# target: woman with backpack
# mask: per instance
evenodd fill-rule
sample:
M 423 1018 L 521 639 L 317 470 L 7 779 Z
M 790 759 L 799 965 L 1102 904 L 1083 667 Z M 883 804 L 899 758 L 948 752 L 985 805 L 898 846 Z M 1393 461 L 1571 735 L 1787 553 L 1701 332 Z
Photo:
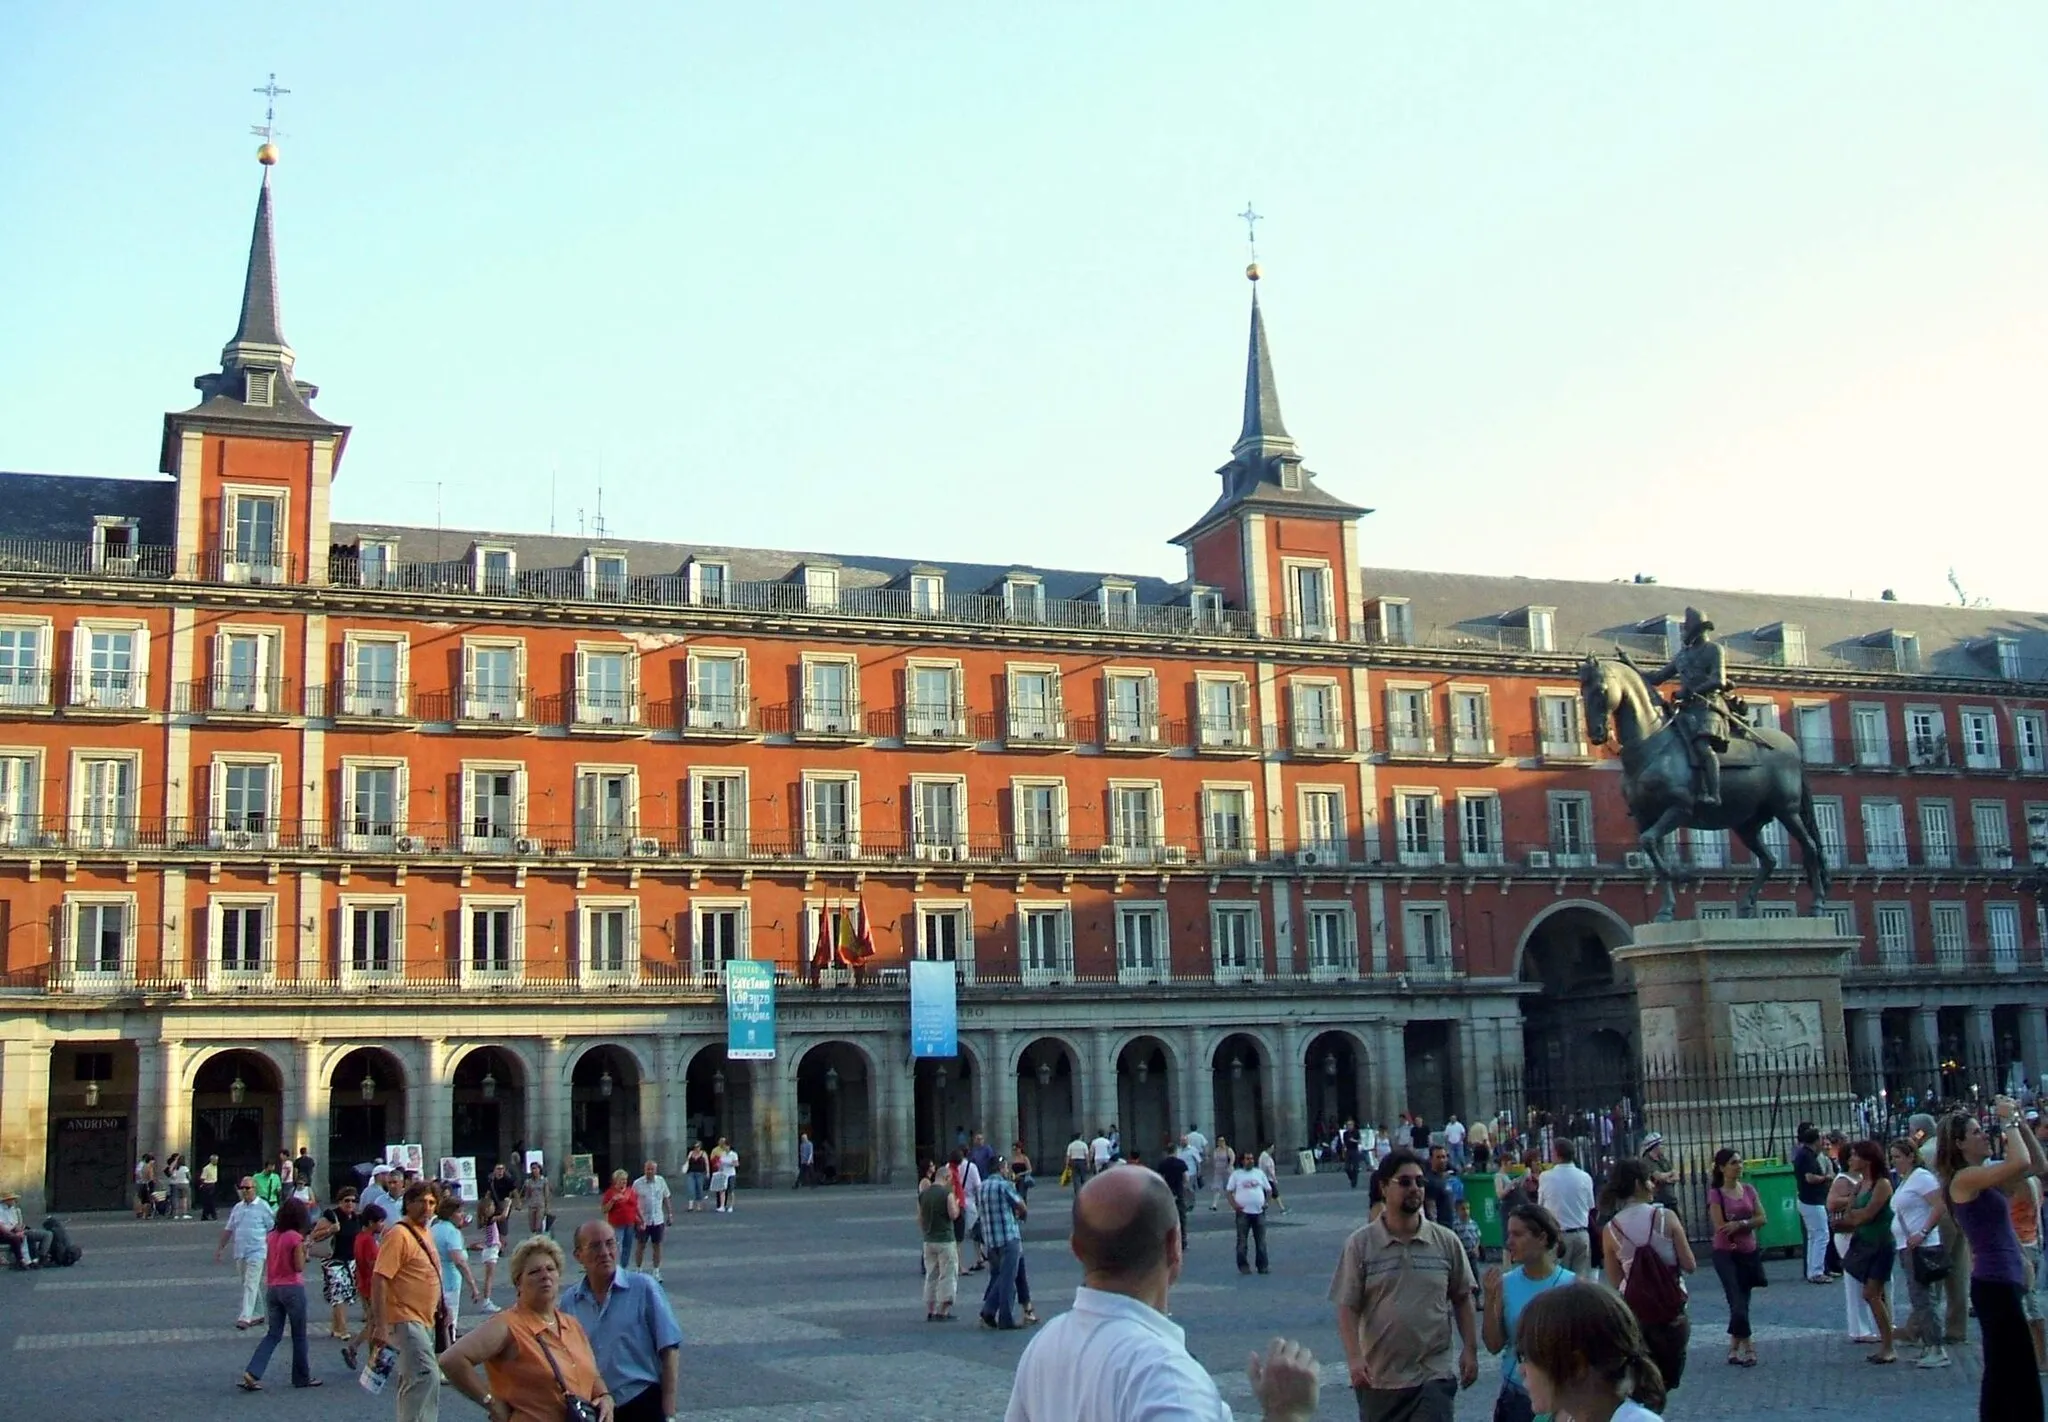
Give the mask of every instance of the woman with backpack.
M 1684 1274 L 1694 1273 L 1698 1265 L 1678 1215 L 1654 1203 L 1653 1172 L 1638 1159 L 1618 1160 L 1610 1173 L 1607 1201 L 1611 1216 L 1604 1232 L 1603 1271 L 1608 1284 L 1621 1294 L 1638 1321 L 1649 1353 L 1668 1388 L 1675 1390 L 1683 1377 L 1690 1331 Z
M 1849 1233 L 1850 1243 L 1844 1258 L 1844 1272 L 1857 1283 L 1877 1327 L 1879 1350 L 1866 1358 L 1872 1364 L 1889 1364 L 1897 1362 L 1889 1290 L 1896 1249 L 1893 1236 L 1892 1183 L 1882 1148 L 1873 1139 L 1856 1141 L 1849 1149 L 1848 1166 L 1855 1183 L 1848 1204 L 1834 1218 L 1835 1229 Z

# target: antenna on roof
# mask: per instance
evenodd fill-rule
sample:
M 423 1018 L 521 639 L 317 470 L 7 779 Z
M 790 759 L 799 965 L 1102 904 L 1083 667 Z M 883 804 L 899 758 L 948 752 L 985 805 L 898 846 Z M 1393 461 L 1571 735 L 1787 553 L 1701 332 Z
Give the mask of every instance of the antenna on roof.
M 596 511 L 592 526 L 592 537 L 602 541 L 606 535 L 606 531 L 602 505 L 602 484 L 600 479 L 596 493 Z
M 550 481 L 549 531 L 550 537 L 556 534 L 556 494 L 558 475 L 558 466 L 551 466 Z

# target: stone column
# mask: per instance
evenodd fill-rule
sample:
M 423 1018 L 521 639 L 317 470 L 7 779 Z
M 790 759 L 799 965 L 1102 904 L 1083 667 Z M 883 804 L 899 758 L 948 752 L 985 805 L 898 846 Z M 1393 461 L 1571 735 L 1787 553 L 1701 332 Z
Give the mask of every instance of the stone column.
M 983 1065 L 981 1111 L 989 1141 L 999 1151 L 1007 1151 L 1012 1140 L 1021 1137 L 1016 1070 L 1011 1058 L 1014 1050 L 1011 1032 L 1006 1028 L 994 1028 L 989 1035 L 989 1044 Z
M 2039 1004 L 2022 1007 L 2019 1016 L 2019 1046 L 2025 1073 L 2038 1092 L 2043 1076 L 2048 1074 L 2048 1015 Z
M 1965 1078 L 1977 1082 L 1986 1097 L 2003 1090 L 2003 1082 L 1997 1078 L 1997 1046 L 1993 1026 L 1993 1010 L 1991 1004 L 1971 1004 L 1968 1008 L 1965 1071 Z
M 1291 1164 L 1297 1151 L 1307 1142 L 1308 1131 L 1306 1087 L 1302 1057 L 1306 1032 L 1299 1024 L 1290 1022 L 1282 1025 L 1280 1058 L 1275 1064 L 1277 1079 L 1274 1097 L 1278 1108 L 1275 1129 L 1276 1165 Z
M 1114 1058 L 1110 1054 L 1109 1030 L 1102 1028 L 1089 1028 L 1086 1032 L 1087 1078 L 1083 1095 L 1086 1116 L 1080 1127 L 1085 1135 L 1092 1140 L 1096 1132 L 1105 1128 L 1116 1117 L 1117 1089 Z
M 1507 1084 L 1520 1078 L 1525 1069 L 1525 1042 L 1522 1017 L 1517 1012 L 1494 1018 L 1497 1039 L 1496 1076 L 1492 1096 L 1480 1105 L 1490 1116 L 1507 1106 Z
M 915 1181 L 917 1133 L 915 1075 L 915 1059 L 907 1056 L 901 1060 L 895 1057 L 896 1044 L 884 1037 L 877 1045 L 876 1056 L 888 1084 L 888 1101 L 884 1110 L 885 1136 L 878 1178 L 882 1183 Z M 1007 1151 L 1008 1140 L 990 1140 L 998 1151 Z
M 171 1148 L 164 1145 L 164 1120 L 162 1115 L 164 1050 L 162 1042 L 145 1040 L 137 1044 L 137 1076 L 134 1116 L 135 1142 L 129 1154 L 137 1159 L 144 1152 L 153 1153 L 160 1164 Z
M 1919 1007 L 1912 1011 L 1909 1046 L 1910 1060 L 1908 1075 L 1917 1085 L 1932 1079 L 1937 1072 L 1941 1056 L 1938 1011 L 1935 1007 Z
M 177 1039 L 162 1043 L 160 1065 L 159 1098 L 155 1107 L 163 1148 L 159 1153 L 160 1161 L 174 1152 L 184 1154 L 189 1162 L 191 1154 L 191 1096 L 181 1086 L 186 1055 L 185 1044 Z
M 1883 1036 L 1882 1013 L 1875 1008 L 1845 1012 L 1850 1049 L 1851 1065 L 1858 1091 L 1865 1095 L 1875 1095 L 1883 1083 Z
M 319 1071 L 323 1043 L 318 1039 L 298 1041 L 288 1081 L 285 1092 L 285 1120 L 281 1124 L 282 1133 L 293 1136 L 292 1146 L 303 1142 L 318 1160 L 326 1160 L 329 1143 L 329 1096 Z M 326 1161 L 330 1170 L 343 1162 Z
M 1176 1133 L 1205 1124 L 1210 1128 L 1203 1133 L 1213 1138 L 1213 1107 L 1210 1088 L 1211 1077 L 1205 1033 L 1198 1027 L 1188 1027 L 1184 1035 L 1184 1059 L 1180 1085 L 1181 1119 L 1173 1124 Z
M 429 1038 L 425 1040 L 424 1071 L 417 1095 L 418 1105 L 409 1104 L 409 1125 L 415 1125 L 420 1132 L 415 1138 L 422 1143 L 426 1166 L 430 1172 L 437 1168 L 441 1156 L 452 1154 L 452 1084 L 450 1068 L 453 1052 L 445 1038 Z
M 664 1174 L 680 1173 L 687 1150 L 684 1121 L 685 1089 L 682 1077 L 686 1057 L 677 1038 L 658 1034 L 653 1041 L 658 1085 L 655 1103 L 657 1130 L 649 1148 Z
M 38 1220 L 48 1210 L 45 1174 L 48 1151 L 51 1047 L 45 1042 L 10 1040 L 0 1043 L 0 1189 L 19 1191 L 24 1217 Z
M 1375 1123 L 1383 1132 L 1392 1129 L 1407 1106 L 1408 1090 L 1405 1051 L 1405 1036 L 1401 1023 L 1382 1021 L 1373 1024 L 1375 1064 L 1377 1071 L 1374 1109 L 1378 1118 Z
M 567 1162 L 571 1141 L 569 1094 L 566 1080 L 567 1044 L 563 1037 L 551 1037 L 544 1040 L 541 1056 L 538 1117 L 530 1121 L 529 1148 L 542 1150 L 546 1170 L 552 1180 L 559 1182 Z
M 1451 1051 L 1454 1058 L 1454 1097 L 1452 1110 L 1468 1121 L 1478 1108 L 1476 1104 L 1480 1098 L 1481 1060 L 1479 1023 L 1469 1015 L 1454 1020 L 1451 1027 Z

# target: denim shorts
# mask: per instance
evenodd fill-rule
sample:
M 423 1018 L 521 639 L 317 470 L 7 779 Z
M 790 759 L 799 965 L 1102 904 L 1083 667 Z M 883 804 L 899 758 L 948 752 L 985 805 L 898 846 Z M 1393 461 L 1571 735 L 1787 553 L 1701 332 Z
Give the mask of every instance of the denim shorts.
M 2022 1256 L 2031 1272 L 2034 1287 L 2024 1290 L 2021 1296 L 2023 1315 L 2029 1322 L 2041 1320 L 2045 1317 L 2041 1302 L 2043 1253 L 2042 1247 L 2038 1244 L 2024 1244 L 2020 1246 Z

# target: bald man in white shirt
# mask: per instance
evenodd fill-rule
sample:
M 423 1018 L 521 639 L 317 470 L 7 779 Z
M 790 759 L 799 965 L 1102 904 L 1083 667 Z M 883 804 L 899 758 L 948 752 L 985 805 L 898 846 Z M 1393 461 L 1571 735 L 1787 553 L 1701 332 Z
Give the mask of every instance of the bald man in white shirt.
M 1170 1418 L 1196 1422 L 1231 1422 L 1233 1415 L 1207 1371 L 1186 1351 L 1183 1330 L 1167 1317 L 1168 1291 L 1179 1275 L 1182 1260 L 1177 1206 L 1164 1180 L 1150 1169 L 1132 1166 L 1095 1176 L 1075 1195 L 1070 1246 L 1085 1270 L 1072 1310 L 1052 1320 L 1033 1339 L 1020 1360 L 1004 1422 L 1122 1422 L 1134 1418 Z M 1247 1374 L 1267 1422 L 1306 1422 L 1316 1414 L 1320 1380 L 1314 1357 L 1300 1345 L 1276 1339 L 1264 1355 L 1252 1355 Z

